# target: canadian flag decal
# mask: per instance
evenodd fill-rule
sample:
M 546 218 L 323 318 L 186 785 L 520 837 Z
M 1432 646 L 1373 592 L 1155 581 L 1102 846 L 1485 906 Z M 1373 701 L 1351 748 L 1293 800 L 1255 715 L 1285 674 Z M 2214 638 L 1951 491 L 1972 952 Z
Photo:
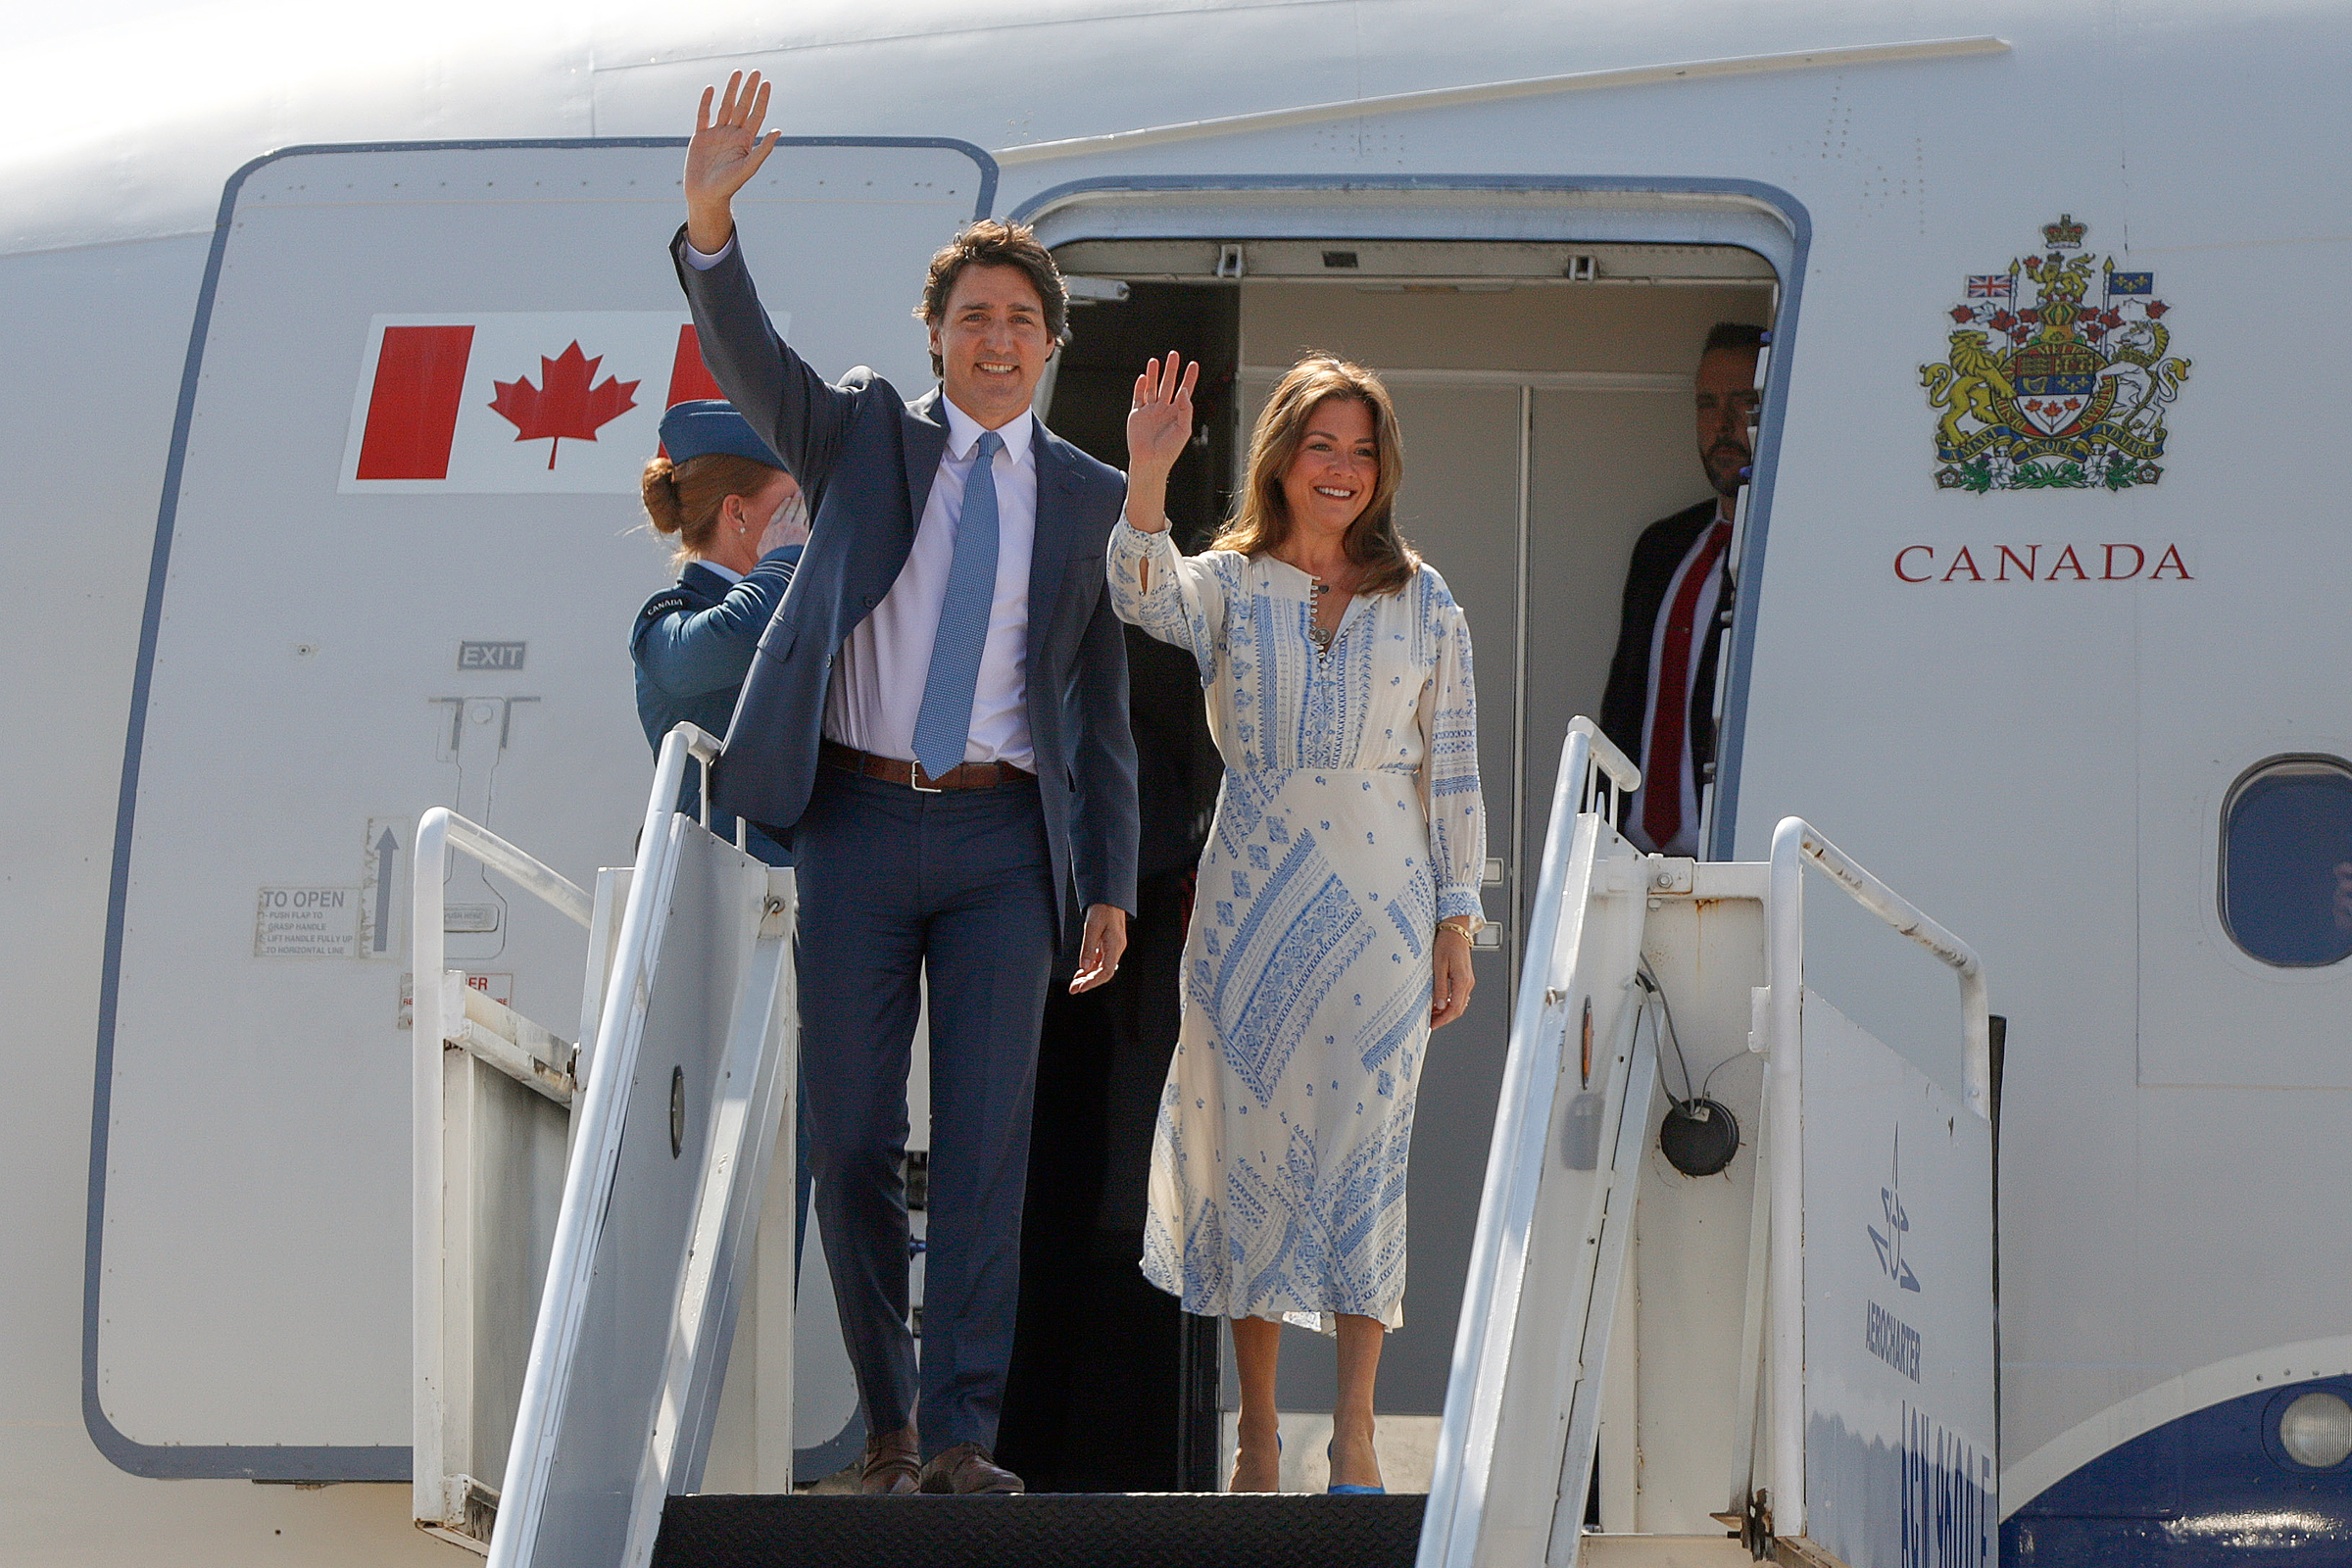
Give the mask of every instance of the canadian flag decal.
M 564 438 L 594 441 L 600 428 L 635 406 L 634 394 L 641 381 L 620 382 L 610 375 L 598 384 L 594 376 L 602 361 L 584 356 L 576 339 L 557 359 L 542 359 L 543 386 L 534 386 L 527 378 L 496 383 L 498 395 L 490 407 L 515 426 L 517 442 L 546 438 L 550 443 L 548 467 L 555 468 L 558 444 Z
M 675 313 L 497 313 L 376 317 L 370 323 L 355 396 L 339 489 L 346 493 L 636 493 L 643 465 L 658 451 L 661 413 L 675 402 L 721 395 L 701 357 L 694 327 Z
M 361 480 L 445 479 L 474 326 L 469 324 L 388 326 L 378 334 L 379 350 L 356 471 Z

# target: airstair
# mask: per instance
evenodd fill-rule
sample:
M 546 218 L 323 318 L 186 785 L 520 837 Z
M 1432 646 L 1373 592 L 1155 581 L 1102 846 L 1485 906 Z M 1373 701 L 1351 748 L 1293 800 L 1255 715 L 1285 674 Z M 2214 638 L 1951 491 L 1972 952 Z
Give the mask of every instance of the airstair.
M 421 1527 L 504 1564 L 647 1561 L 666 1496 L 700 1489 L 777 1145 L 790 1170 L 798 1036 L 794 1000 L 792 877 L 710 833 L 707 765 L 699 814 L 675 810 L 688 762 L 714 760 L 717 741 L 683 723 L 662 745 L 634 866 L 601 874 L 594 898 L 496 835 L 438 808 L 419 823 L 415 912 L 416 973 L 443 977 L 415 993 L 416 1225 L 415 1514 Z M 442 961 L 444 852 L 459 852 L 553 904 L 590 930 L 579 1050 L 480 993 Z M 760 1359 L 760 1422 L 790 1430 L 792 1289 L 763 1292 L 761 1327 L 786 1349 Z M 790 1257 L 789 1232 L 770 1251 Z
M 1632 764 L 1581 717 L 1563 747 L 1420 1553 L 1420 1568 L 1778 1561 L 1866 1568 L 1992 1563 L 1996 1547 L 1990 1025 L 1982 964 L 1970 949 L 1794 816 L 1779 824 L 1768 862 L 1709 862 L 1641 854 L 1616 830 L 1618 801 L 1640 783 Z M 1805 986 L 1804 877 L 1808 867 L 1954 971 L 1960 988 L 1958 1027 L 1926 1030 L 1950 1042 L 1957 1097 Z M 1921 961 L 1889 941 L 1874 962 Z
M 1638 773 L 1585 719 L 1563 745 L 1430 1494 L 1372 1497 L 1189 1494 L 886 1499 L 792 1494 L 788 1446 L 753 1495 L 701 1494 L 774 1160 L 788 1168 L 795 1049 L 791 884 L 674 808 L 687 760 L 715 757 L 710 738 L 685 725 L 663 742 L 636 863 L 585 892 L 460 817 L 431 812 L 417 840 L 417 974 L 437 974 L 443 853 L 462 853 L 565 910 L 591 931 L 579 1049 L 473 992 L 461 973 L 417 989 L 417 1521 L 513 1568 L 837 1564 L 844 1568 L 1390 1564 L 1434 1568 L 1784 1562 L 1838 1568 L 1970 1568 L 1994 1562 L 1993 1049 L 1982 966 L 1967 947 L 1795 817 L 1780 824 L 1768 862 L 1703 862 L 1640 854 L 1615 827 Z M 1959 1027 L 1932 1019 L 1904 1036 L 1949 1042 L 1923 1069 L 1806 988 L 1804 888 L 1808 867 L 1921 950 L 1885 936 L 1873 963 L 1945 963 L 1959 980 Z M 789 1354 L 775 1377 L 761 1351 L 757 1422 L 790 1427 Z

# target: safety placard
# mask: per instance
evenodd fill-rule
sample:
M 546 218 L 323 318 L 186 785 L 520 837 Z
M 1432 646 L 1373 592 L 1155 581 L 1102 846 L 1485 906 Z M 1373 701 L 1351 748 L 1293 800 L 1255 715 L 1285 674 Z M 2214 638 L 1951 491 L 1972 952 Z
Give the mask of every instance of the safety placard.
M 360 898 L 356 887 L 264 887 L 258 892 L 253 953 L 256 957 L 349 957 L 357 955 L 360 933 Z

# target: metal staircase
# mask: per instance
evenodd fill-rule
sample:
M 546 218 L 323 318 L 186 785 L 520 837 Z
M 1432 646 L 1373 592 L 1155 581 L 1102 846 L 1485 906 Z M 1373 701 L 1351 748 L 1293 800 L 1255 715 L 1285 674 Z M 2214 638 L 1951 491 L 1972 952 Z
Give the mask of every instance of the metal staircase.
M 1872 1568 L 1995 1560 L 1990 1040 L 1982 965 L 1972 951 L 1796 817 L 1780 824 L 1769 862 L 1702 862 L 1640 854 L 1615 829 L 1617 800 L 1640 782 L 1630 762 L 1581 718 L 1564 748 L 1421 1548 L 1420 1568 L 1744 1561 L 1751 1557 Z M 1805 987 L 1802 872 L 1808 865 L 1957 973 L 1959 1025 L 1922 1031 L 1950 1041 L 1957 1098 Z M 1725 1167 L 1688 1174 L 1661 1152 L 1660 1127 L 1680 1117 L 1683 1131 L 1721 1119 L 1751 1131 Z M 1910 961 L 1892 943 L 1874 961 Z
M 475 1149 L 426 1118 L 425 1057 L 555 1113 L 569 1096 L 569 1150 L 500 1487 L 486 1487 L 454 1442 L 426 1457 L 427 1422 L 476 1435 L 498 1412 L 454 1419 L 447 1332 L 427 1361 L 426 1304 L 455 1298 L 419 1282 L 420 1387 L 418 1522 L 487 1547 L 495 1566 L 721 1568 L 734 1563 L 1095 1568 L 1102 1564 L 1568 1565 L 1782 1561 L 1862 1568 L 1991 1563 L 1994 1554 L 1989 1040 L 1982 969 L 1971 951 L 1794 817 L 1781 824 L 1769 862 L 1697 862 L 1639 854 L 1616 829 L 1618 806 L 1640 777 L 1587 719 L 1576 720 L 1563 748 L 1430 1496 L 1131 1495 L 942 1498 L 698 1494 L 777 1128 L 793 1083 L 791 885 L 673 809 L 686 758 L 714 756 L 710 739 L 684 725 L 663 744 L 636 866 L 586 894 L 453 817 L 445 841 L 556 901 L 592 929 L 582 1050 L 450 982 L 419 991 L 419 1263 L 429 1234 L 448 1272 L 451 1211 L 479 1205 L 437 1167 L 428 1216 L 422 1150 Z M 1805 988 L 1802 873 L 1807 864 L 1959 974 L 1962 1008 L 1943 1087 Z M 760 1420 L 789 1419 L 789 1388 L 762 1391 Z M 417 953 L 428 953 L 422 855 Z M 1917 961 L 1891 941 L 1880 961 Z
M 662 745 L 635 866 L 602 878 L 596 901 L 515 848 L 443 809 L 428 813 L 419 830 L 416 940 L 420 973 L 439 973 L 443 848 L 461 851 L 560 906 L 591 930 L 582 1051 L 472 991 L 460 971 L 417 991 L 417 1305 L 416 1516 L 420 1525 L 506 1565 L 647 1562 L 668 1494 L 697 1490 L 708 1453 L 770 1164 L 781 1134 L 788 1168 L 798 1031 L 793 998 L 793 878 L 713 836 L 696 816 L 674 810 L 688 759 L 712 760 L 717 742 L 682 724 Z M 553 1174 L 561 1195 L 550 1226 L 466 1230 L 503 1176 L 547 1191 L 547 1169 L 513 1170 L 479 1154 L 478 1125 L 514 1134 L 516 1108 L 483 1069 L 570 1113 Z M 480 1386 L 476 1346 L 528 1325 L 519 1389 Z M 513 1428 L 494 1490 L 478 1474 L 482 1431 L 503 1417 Z M 503 1262 L 545 1279 L 533 1299 L 481 1290 Z M 788 1355 L 771 1408 L 790 1409 Z M 790 1292 L 765 1311 L 783 1314 L 789 1344 Z

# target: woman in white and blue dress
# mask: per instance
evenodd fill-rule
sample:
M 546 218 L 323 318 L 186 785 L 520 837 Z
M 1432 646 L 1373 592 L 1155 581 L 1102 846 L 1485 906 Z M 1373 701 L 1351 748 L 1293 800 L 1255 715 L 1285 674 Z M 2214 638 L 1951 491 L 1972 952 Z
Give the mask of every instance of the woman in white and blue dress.
M 1143 1271 L 1193 1313 L 1229 1318 L 1243 1401 L 1232 1491 L 1279 1490 L 1275 1373 L 1284 1319 L 1338 1335 L 1338 1383 L 1330 1471 L 1333 1492 L 1379 1491 L 1372 1396 L 1383 1334 L 1400 1325 L 1406 1250 L 1406 1164 L 1417 1081 L 1430 1031 L 1460 1017 L 1469 1001 L 1484 847 L 1470 634 L 1443 579 L 1397 533 L 1394 513 L 1403 463 L 1396 418 L 1385 387 L 1365 368 L 1319 355 L 1298 362 L 1272 392 L 1254 429 L 1246 491 L 1224 534 L 1197 558 L 1174 549 L 1163 510 L 1167 475 L 1190 435 L 1195 374 L 1172 355 L 1138 377 L 1128 427 L 1130 469 L 1126 517 L 1108 544 L 1108 584 L 1119 615 L 1197 659 L 1213 734 L 1228 770 L 1200 872 L 1182 970 L 1182 1024 L 1154 1136 Z

